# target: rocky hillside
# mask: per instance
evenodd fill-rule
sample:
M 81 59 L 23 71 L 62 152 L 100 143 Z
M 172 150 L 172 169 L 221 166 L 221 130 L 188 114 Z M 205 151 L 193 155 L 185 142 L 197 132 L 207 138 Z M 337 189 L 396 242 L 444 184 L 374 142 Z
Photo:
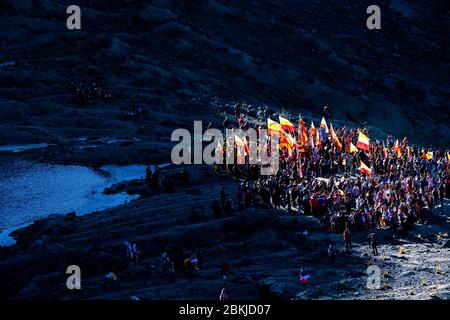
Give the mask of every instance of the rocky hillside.
M 378 1 L 382 14 L 382 30 L 369 31 L 366 27 L 366 4 L 348 0 L 331 3 L 323 1 L 272 1 L 266 0 L 240 1 L 211 0 L 193 1 L 169 0 L 117 0 L 105 1 L 81 0 L 82 31 L 69 31 L 66 27 L 66 8 L 73 1 L 59 0 L 2 0 L 0 5 L 0 105 L 2 116 L 0 120 L 0 144 L 51 141 L 59 142 L 67 137 L 135 134 L 136 128 L 124 115 L 133 101 L 141 103 L 144 111 L 145 137 L 167 141 L 173 128 L 193 125 L 192 120 L 215 121 L 218 125 L 222 120 L 212 117 L 221 105 L 243 100 L 257 106 L 268 105 L 277 110 L 284 108 L 293 114 L 309 112 L 319 113 L 324 103 L 332 104 L 333 118 L 369 124 L 399 136 L 408 135 L 413 141 L 438 145 L 449 145 L 449 68 L 448 15 L 450 6 L 447 2 L 408 0 Z M 72 81 L 91 83 L 111 88 L 112 100 L 93 99 L 85 106 L 76 105 L 70 85 Z
M 349 253 L 344 251 L 341 234 L 323 231 L 319 220 L 311 216 L 297 215 L 281 210 L 250 207 L 229 216 L 215 216 L 210 209 L 211 199 L 219 199 L 222 186 L 230 196 L 234 194 L 240 182 L 226 178 L 216 180 L 207 166 L 192 166 L 186 168 L 191 174 L 192 186 L 183 187 L 177 186 L 173 192 L 156 195 L 145 195 L 141 199 L 116 208 L 83 216 L 68 215 L 52 215 L 12 234 L 18 241 L 16 246 L 0 248 L 0 299 L 129 299 L 133 296 L 146 300 L 173 299 L 185 299 L 216 300 L 222 287 L 227 287 L 233 299 L 391 299 L 406 300 L 450 299 L 449 275 L 450 271 L 450 204 L 447 199 L 444 206 L 431 210 L 426 209 L 423 221 L 415 225 L 407 236 L 393 235 L 392 229 L 375 229 L 371 231 L 354 232 L 352 236 L 353 248 Z M 162 273 L 160 256 L 165 249 L 186 258 L 195 251 L 201 258 L 201 271 L 192 275 Z M 72 264 L 79 265 L 82 271 L 82 290 L 67 291 L 65 269 Z M 142 254 L 140 266 L 133 266 L 126 257 L 124 241 L 136 241 Z M 368 265 L 380 267 L 381 279 L 379 289 L 368 289 Z M 368 232 L 375 232 L 380 242 L 378 257 L 372 255 L 367 239 Z M 303 265 L 311 275 L 311 282 L 304 286 L 298 282 L 299 270 Z M 225 282 L 220 276 L 220 268 L 226 261 L 230 266 L 230 280 Z M 333 244 L 339 252 L 335 261 L 331 262 L 327 256 L 328 244 Z M 113 271 L 119 279 L 113 284 L 104 277 Z M 135 181 L 126 187 L 131 190 L 136 185 L 144 185 L 145 181 Z M 179 171 L 178 166 L 167 170 Z

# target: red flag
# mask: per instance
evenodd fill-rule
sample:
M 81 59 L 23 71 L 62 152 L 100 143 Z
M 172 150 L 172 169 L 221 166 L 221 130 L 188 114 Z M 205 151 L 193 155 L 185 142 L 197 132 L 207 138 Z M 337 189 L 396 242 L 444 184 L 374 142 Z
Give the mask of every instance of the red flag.
M 298 134 L 298 139 L 297 139 L 302 146 L 306 146 L 307 144 L 307 139 L 308 139 L 306 130 L 304 122 L 299 114 Z
M 332 129 L 330 129 L 332 137 L 333 140 L 337 147 L 338 147 L 339 151 L 342 151 L 342 145 L 337 136 L 331 123 L 330 121 L 330 128 Z

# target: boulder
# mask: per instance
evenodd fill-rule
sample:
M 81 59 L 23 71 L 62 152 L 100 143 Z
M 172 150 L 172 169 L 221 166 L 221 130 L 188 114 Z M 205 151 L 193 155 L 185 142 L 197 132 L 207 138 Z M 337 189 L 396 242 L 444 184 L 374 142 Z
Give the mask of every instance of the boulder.
M 143 10 L 139 12 L 137 16 L 137 20 L 141 23 L 145 25 L 153 27 L 161 24 L 165 22 L 173 19 L 176 17 L 170 10 L 157 7 L 150 5 Z
M 37 221 L 30 225 L 24 228 L 14 231 L 11 235 L 19 241 L 19 242 L 36 240 L 44 236 L 49 236 L 51 237 L 64 235 L 69 234 L 75 231 L 75 228 L 72 221 L 67 221 L 63 215 L 53 214 L 48 217 Z
M 125 55 L 131 52 L 131 47 L 125 42 L 115 37 L 113 38 L 112 38 L 110 47 L 108 48 L 108 52 L 115 55 Z
M 444 242 L 443 247 L 444 248 L 450 248 L 450 240 L 448 240 Z
M 290 299 L 290 296 L 286 286 L 278 280 L 274 278 L 267 278 L 262 280 L 258 281 L 257 286 L 257 290 L 260 295 L 265 298 L 281 300 L 286 300 Z

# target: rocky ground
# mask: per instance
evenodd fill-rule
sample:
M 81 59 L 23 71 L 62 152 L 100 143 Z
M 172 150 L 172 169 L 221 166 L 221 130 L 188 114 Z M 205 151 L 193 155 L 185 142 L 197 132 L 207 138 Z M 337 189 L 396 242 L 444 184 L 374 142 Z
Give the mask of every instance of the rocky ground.
M 217 180 L 213 177 L 211 167 L 201 166 L 188 168 L 191 174 L 191 187 L 176 186 L 173 192 L 154 195 L 146 195 L 138 200 L 114 209 L 79 217 L 69 214 L 65 216 L 51 216 L 13 234 L 18 241 L 16 246 L 0 249 L 0 297 L 11 299 L 128 299 L 133 296 L 143 299 L 216 299 L 222 287 L 227 287 L 234 299 L 448 299 L 450 295 L 449 276 L 450 270 L 449 205 L 433 210 L 427 210 L 425 220 L 413 229 L 407 238 L 394 237 L 391 230 L 374 230 L 381 242 L 379 256 L 372 256 L 366 240 L 368 232 L 355 233 L 353 237 L 354 249 L 348 253 L 343 251 L 341 235 L 323 231 L 318 220 L 308 216 L 299 216 L 282 211 L 259 208 L 248 208 L 231 216 L 214 217 L 210 208 L 212 199 L 218 199 L 221 187 L 225 187 L 229 195 L 235 194 L 239 181 L 224 178 Z M 184 255 L 199 251 L 202 258 L 201 271 L 191 276 L 164 274 L 160 266 L 160 255 L 167 246 L 183 249 Z M 66 288 L 66 267 L 75 264 L 82 269 L 82 289 L 70 291 Z M 380 266 L 382 276 L 380 290 L 367 289 L 367 268 L 370 264 Z M 141 263 L 138 267 L 129 263 L 125 254 L 124 240 L 136 242 L 141 250 Z M 312 276 L 311 282 L 304 286 L 297 282 L 300 266 L 306 266 Z M 225 261 L 231 265 L 231 279 L 226 282 L 219 277 L 220 268 Z M 334 264 L 329 261 L 326 251 L 330 243 L 340 250 L 339 255 Z M 104 278 L 108 272 L 114 272 L 119 279 L 112 285 Z M 135 181 L 131 184 L 136 189 L 144 182 Z M 167 168 L 168 173 L 180 168 Z
M 366 27 L 366 5 L 347 0 L 332 4 L 321 1 L 302 1 L 144 0 L 78 1 L 82 11 L 82 31 L 68 31 L 65 27 L 67 0 L 2 0 L 0 6 L 0 145 L 47 143 L 49 147 L 16 154 L 0 153 L 1 160 L 7 158 L 59 163 L 74 163 L 96 167 L 104 164 L 165 163 L 169 161 L 171 145 L 170 134 L 176 128 L 191 128 L 195 119 L 221 127 L 224 113 L 236 102 L 247 102 L 256 108 L 268 106 L 271 112 L 284 111 L 295 116 L 300 112 L 309 120 L 319 118 L 322 105 L 329 102 L 333 108 L 331 120 L 341 124 L 367 124 L 373 133 L 391 133 L 399 137 L 406 135 L 413 143 L 444 148 L 450 146 L 449 92 L 448 2 L 405 0 L 378 1 L 382 11 L 382 31 L 369 31 Z M 355 235 L 355 249 L 349 254 L 342 253 L 333 266 L 326 260 L 326 249 L 330 242 L 341 248 L 341 235 L 323 232 L 316 219 L 273 210 L 250 208 L 231 217 L 213 217 L 210 208 L 212 198 L 217 198 L 222 185 L 234 195 L 238 181 L 225 179 L 215 182 L 208 167 L 189 168 L 194 179 L 192 187 L 178 187 L 170 194 L 149 195 L 143 191 L 141 182 L 119 187 L 144 195 L 141 199 L 117 208 L 85 216 L 52 216 L 17 232 L 18 245 L 0 250 L 0 298 L 25 298 L 66 299 L 85 298 L 127 299 L 134 295 L 144 299 L 216 299 L 220 289 L 226 285 L 235 299 L 255 298 L 418 299 L 449 298 L 448 206 L 427 213 L 427 219 L 405 239 L 393 238 L 389 230 L 376 230 L 382 242 L 378 258 L 370 256 L 364 233 Z M 187 252 L 201 250 L 205 261 L 201 272 L 192 277 L 165 275 L 159 270 L 159 256 L 168 244 L 181 247 Z M 71 82 L 95 83 L 111 89 L 112 99 L 92 98 L 85 106 L 76 103 Z M 65 269 L 72 264 L 81 265 L 83 276 L 82 291 L 67 291 Z M 383 289 L 366 290 L 366 269 L 369 264 L 378 264 L 383 272 Z M 124 240 L 137 241 L 142 251 L 142 266 L 133 268 L 126 262 Z M 144 130 L 126 115 L 132 102 L 142 105 Z M 314 279 L 305 288 L 296 283 L 300 265 L 310 267 Z M 231 263 L 233 276 L 226 284 L 217 274 L 223 261 Z M 104 274 L 114 271 L 119 279 L 114 288 L 105 283 Z

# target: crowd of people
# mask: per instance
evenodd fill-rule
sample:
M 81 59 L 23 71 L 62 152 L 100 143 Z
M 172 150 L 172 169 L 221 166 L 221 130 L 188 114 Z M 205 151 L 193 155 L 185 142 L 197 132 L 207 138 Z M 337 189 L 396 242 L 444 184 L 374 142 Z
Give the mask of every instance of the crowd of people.
M 76 103 L 82 106 L 86 105 L 91 101 L 97 98 L 99 99 L 110 100 L 112 97 L 111 89 L 105 86 L 100 85 L 95 82 L 90 83 L 84 82 L 71 82 L 70 87 L 72 91 L 73 96 Z
M 217 165 L 216 171 L 222 174 L 229 174 L 246 181 L 239 186 L 236 196 L 237 207 L 258 206 L 296 211 L 300 214 L 311 215 L 321 219 L 324 228 L 331 231 L 341 232 L 347 229 L 354 231 L 390 227 L 394 233 L 405 234 L 416 221 L 422 218 L 424 207 L 432 208 L 443 205 L 444 197 L 450 198 L 450 171 L 448 151 L 424 149 L 409 144 L 407 139 L 394 142 L 392 135 L 383 140 L 377 140 L 370 143 L 370 150 L 359 149 L 354 152 L 349 152 L 350 144 L 357 145 L 359 130 L 369 137 L 368 128 L 344 128 L 334 130 L 342 146 L 337 145 L 330 134 L 313 145 L 308 144 L 291 150 L 280 149 L 280 169 L 275 176 L 259 176 L 259 166 L 254 164 L 229 164 Z M 226 122 L 227 127 L 246 129 L 252 125 L 236 106 L 235 120 Z M 361 160 L 370 168 L 370 173 L 363 173 L 359 171 Z M 212 204 L 214 212 L 219 212 L 220 208 L 216 202 Z M 222 209 L 225 205 L 231 199 L 222 199 Z M 257 129 L 259 124 L 252 124 Z M 329 115 L 329 106 L 326 110 Z
M 407 235 L 412 225 L 425 216 L 424 208 L 433 208 L 444 205 L 444 198 L 450 198 L 450 157 L 448 151 L 425 149 L 410 144 L 406 138 L 401 141 L 394 141 L 392 136 L 370 142 L 370 150 L 359 148 L 352 151 L 351 146 L 357 145 L 359 131 L 370 137 L 368 128 L 343 128 L 334 130 L 335 136 L 328 134 L 319 140 L 312 139 L 306 144 L 289 149 L 281 147 L 279 169 L 276 175 L 268 176 L 260 176 L 260 166 L 256 164 L 217 164 L 215 170 L 217 175 L 227 175 L 241 180 L 235 195 L 229 194 L 223 186 L 220 191 L 220 199 L 212 200 L 211 209 L 215 216 L 232 215 L 235 210 L 243 210 L 249 207 L 261 207 L 278 209 L 301 215 L 311 215 L 317 217 L 326 231 L 342 233 L 345 252 L 352 250 L 352 232 L 365 231 L 369 232 L 367 239 L 373 254 L 378 255 L 378 239 L 372 229 L 389 228 L 399 236 Z M 161 268 L 163 272 L 171 274 L 192 274 L 201 270 L 202 257 L 200 252 L 186 254 L 181 250 L 166 248 L 161 257 Z M 155 192 L 172 190 L 173 179 L 189 184 L 189 176 L 185 171 L 178 177 L 161 177 L 159 170 L 153 172 L 148 167 L 146 177 L 148 188 Z M 261 128 L 261 121 L 252 121 L 248 115 L 242 114 L 241 106 L 234 106 L 234 117 L 225 117 L 224 128 Z M 311 272 L 302 266 L 299 275 L 299 282 L 304 285 L 310 281 Z M 225 261 L 220 270 L 219 277 L 226 281 L 230 279 L 230 265 Z M 326 252 L 332 264 L 340 251 L 330 243 Z M 263 112 L 258 112 L 258 118 L 266 122 L 269 116 L 267 107 Z M 223 287 L 219 299 L 226 300 L 230 297 L 227 289 Z M 360 170 L 362 161 L 370 168 L 369 172 Z M 332 108 L 325 106 L 323 114 L 329 116 Z M 336 144 L 335 137 L 342 143 Z M 298 132 L 292 132 L 293 137 Z
M 162 174 L 160 168 L 156 167 L 153 171 L 150 167 L 146 167 L 146 173 L 145 178 L 147 189 L 150 193 L 155 194 L 162 192 L 172 192 L 174 188 L 174 184 L 179 187 L 184 187 L 190 185 L 190 176 L 188 171 L 184 170 L 180 170 L 179 172 L 171 174 L 167 173 Z

